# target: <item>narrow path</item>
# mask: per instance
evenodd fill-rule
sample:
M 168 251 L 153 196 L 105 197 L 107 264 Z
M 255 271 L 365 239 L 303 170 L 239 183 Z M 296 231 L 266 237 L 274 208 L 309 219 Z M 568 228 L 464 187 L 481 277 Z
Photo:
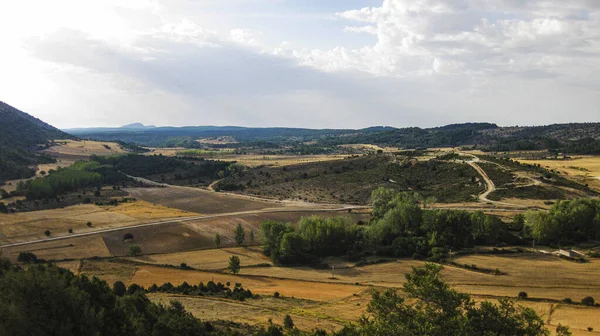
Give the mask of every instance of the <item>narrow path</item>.
M 493 192 L 496 191 L 496 187 L 494 183 L 487 174 L 477 163 L 481 161 L 479 158 L 471 154 L 464 153 L 460 152 L 459 154 L 473 157 L 473 160 L 463 161 L 474 168 L 486 183 L 486 191 L 479 195 L 478 197 L 481 202 L 489 203 L 516 208 L 528 208 L 525 206 L 504 202 L 497 201 L 491 200 L 487 197 Z

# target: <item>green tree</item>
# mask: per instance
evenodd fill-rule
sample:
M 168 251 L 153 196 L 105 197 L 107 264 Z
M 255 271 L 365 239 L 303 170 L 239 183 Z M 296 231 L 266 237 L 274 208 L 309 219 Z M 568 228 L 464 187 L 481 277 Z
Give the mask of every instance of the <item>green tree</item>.
M 241 264 L 240 260 L 238 256 L 233 255 L 233 256 L 230 257 L 229 262 L 228 269 L 231 274 L 237 275 L 239 272 L 241 268 Z
M 549 335 L 548 330 L 544 328 L 544 322 L 532 309 L 515 306 L 513 302 L 507 299 L 500 299 L 498 305 L 485 301 L 477 305 L 468 294 L 460 293 L 452 289 L 441 278 L 441 266 L 433 264 L 426 264 L 421 267 L 414 267 L 411 273 L 407 274 L 403 290 L 406 295 L 411 302 L 409 303 L 393 289 L 389 289 L 379 292 L 374 290 L 372 299 L 367 310 L 370 315 L 362 318 L 356 333 L 349 332 L 348 335 L 400 336 L 409 335 L 450 336 L 475 335 L 536 336 Z
M 294 323 L 293 320 L 289 314 L 286 314 L 285 318 L 284 316 L 283 324 L 284 328 L 288 329 L 292 329 L 294 327 Z
M 221 241 L 221 237 L 219 233 L 216 233 L 215 236 L 214 243 L 216 247 L 216 248 L 220 248 Z
M 135 244 L 131 244 L 133 245 L 129 245 L 128 250 L 130 256 L 137 256 L 141 254 L 142 252 L 142 250 L 140 246 Z
M 250 243 L 254 243 L 255 239 L 255 235 L 254 230 L 251 230 L 249 235 Z
M 124 295 L 126 295 L 125 294 L 127 290 L 126 285 L 121 281 L 116 281 L 113 285 L 113 293 L 118 296 L 120 297 Z
M 238 223 L 234 231 L 234 238 L 237 244 L 240 246 L 244 243 L 245 237 L 245 231 L 241 224 Z
M 2 202 L 0 202 L 0 213 L 8 213 L 8 209 L 6 205 Z
M 37 257 L 34 253 L 28 252 L 20 252 L 17 258 L 18 263 L 19 262 L 26 263 L 35 263 L 38 261 Z

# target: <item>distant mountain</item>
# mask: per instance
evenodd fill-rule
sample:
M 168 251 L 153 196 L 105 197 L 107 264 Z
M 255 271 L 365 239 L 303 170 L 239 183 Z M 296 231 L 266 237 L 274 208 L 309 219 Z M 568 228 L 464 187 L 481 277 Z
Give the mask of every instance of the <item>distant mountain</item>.
M 126 125 L 119 127 L 122 129 L 152 129 L 157 127 L 153 125 L 145 125 L 141 123 L 134 123 Z
M 33 152 L 39 146 L 45 146 L 49 140 L 74 138 L 72 136 L 38 119 L 3 102 L 0 102 L 0 181 L 11 179 L 25 178 L 33 175 L 33 170 L 27 167 L 30 165 L 50 160 Z
M 87 129 L 69 130 L 72 134 L 97 140 L 130 142 L 153 147 L 197 147 L 201 146 L 196 140 L 201 138 L 232 137 L 240 144 L 264 148 L 289 148 L 290 143 L 300 147 L 303 143 L 311 142 L 318 147 L 363 143 L 404 148 L 418 148 L 472 146 L 485 150 L 501 151 L 546 149 L 568 153 L 587 154 L 600 154 L 600 123 L 557 124 L 545 126 L 501 127 L 492 123 L 461 123 L 432 128 L 422 128 L 416 127 L 400 128 L 377 126 L 361 129 L 316 129 L 276 127 L 268 128 L 254 128 L 227 126 L 157 127 L 155 128 L 139 127 L 108 129 Z

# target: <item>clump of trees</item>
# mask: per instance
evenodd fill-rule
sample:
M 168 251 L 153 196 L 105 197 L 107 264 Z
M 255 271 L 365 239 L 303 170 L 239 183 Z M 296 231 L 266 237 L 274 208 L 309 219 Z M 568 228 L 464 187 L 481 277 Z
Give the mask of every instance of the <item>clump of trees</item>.
M 391 189 L 379 188 L 372 193 L 372 220 L 368 226 L 355 225 L 343 218 L 327 218 L 313 217 L 303 218 L 296 224 L 273 222 L 264 222 L 261 226 L 261 235 L 265 253 L 276 263 L 287 264 L 312 262 L 319 257 L 346 255 L 353 258 L 367 251 L 374 251 L 381 255 L 396 257 L 405 257 L 409 256 L 437 261 L 445 258 L 449 249 L 458 249 L 471 247 L 475 244 L 496 244 L 511 238 L 502 222 L 497 217 L 486 215 L 481 212 L 470 213 L 465 211 L 428 209 L 422 209 L 423 198 L 413 193 L 401 193 Z
M 525 214 L 524 229 L 524 234 L 538 242 L 553 244 L 570 244 L 578 242 L 586 241 L 590 239 L 600 239 L 600 200 L 585 198 L 584 199 L 564 200 L 553 205 L 548 212 L 531 210 Z
M 260 229 L 265 255 L 270 256 L 275 263 L 282 264 L 296 264 L 314 261 L 318 257 L 346 254 L 355 244 L 361 241 L 362 230 L 356 225 L 341 217 L 333 218 L 323 218 L 316 216 L 302 218 L 296 225 L 272 221 L 263 222 Z

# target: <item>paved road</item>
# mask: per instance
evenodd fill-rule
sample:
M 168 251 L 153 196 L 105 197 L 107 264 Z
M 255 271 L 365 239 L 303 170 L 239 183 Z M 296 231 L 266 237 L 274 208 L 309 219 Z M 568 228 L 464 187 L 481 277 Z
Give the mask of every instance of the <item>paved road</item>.
M 316 208 L 304 209 L 283 209 L 257 210 L 229 213 L 189 217 L 185 217 L 169 220 L 152 222 L 114 228 L 101 229 L 84 233 L 70 234 L 65 236 L 51 237 L 43 239 L 0 245 L 0 248 L 20 246 L 38 243 L 54 241 L 93 235 L 137 228 L 162 225 L 166 224 L 183 222 L 215 218 L 254 214 L 261 214 L 285 212 L 332 212 L 347 211 L 351 209 L 368 209 L 368 206 L 342 206 L 342 207 L 331 209 Z

